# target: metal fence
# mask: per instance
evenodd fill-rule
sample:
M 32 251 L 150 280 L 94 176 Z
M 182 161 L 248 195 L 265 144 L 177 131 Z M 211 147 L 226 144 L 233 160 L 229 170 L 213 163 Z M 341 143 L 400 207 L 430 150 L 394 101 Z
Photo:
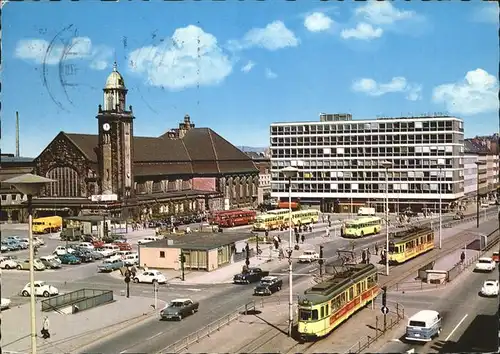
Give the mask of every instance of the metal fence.
M 59 295 L 54 297 L 42 300 L 41 304 L 42 306 L 42 311 L 56 311 L 67 306 L 77 306 L 80 311 L 101 305 L 105 303 L 113 301 L 113 291 L 96 289 L 82 289 L 68 293 Z
M 378 320 L 379 316 L 376 317 L 375 334 L 371 336 L 369 335 L 364 337 L 349 348 L 345 353 L 360 353 L 371 345 L 386 333 L 398 324 L 405 318 L 405 314 L 404 307 L 400 304 L 396 303 L 396 311 L 390 311 L 390 313 L 395 314 L 397 318 L 390 317 L 385 328 L 382 325 L 380 329 L 378 324 L 382 322 Z
M 160 353 L 178 353 L 192 345 L 209 336 L 213 333 L 228 325 L 232 322 L 239 319 L 242 316 L 254 313 L 257 309 L 265 307 L 266 304 L 272 304 L 271 306 L 279 305 L 283 302 L 288 302 L 289 297 L 282 295 L 284 296 L 275 296 L 268 298 L 264 298 L 256 299 L 240 307 L 234 312 L 228 314 L 214 321 L 195 332 L 185 337 L 163 349 Z

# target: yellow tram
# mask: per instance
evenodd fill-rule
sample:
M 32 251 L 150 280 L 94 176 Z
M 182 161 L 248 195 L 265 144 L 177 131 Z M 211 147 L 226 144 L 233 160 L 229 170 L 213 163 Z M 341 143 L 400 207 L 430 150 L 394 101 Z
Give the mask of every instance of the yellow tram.
M 433 249 L 434 247 L 434 231 L 428 227 L 415 227 L 413 228 L 399 231 L 391 234 L 389 242 L 389 264 L 396 264 L 403 263 L 409 260 Z
M 327 335 L 361 308 L 365 306 L 377 296 L 379 292 L 379 287 L 377 283 L 377 268 L 372 264 L 358 264 L 350 267 L 345 271 L 341 273 L 337 273 L 334 277 L 315 285 L 304 292 L 304 297 L 300 298 L 298 304 L 298 332 L 303 339 L 308 340 L 313 340 Z

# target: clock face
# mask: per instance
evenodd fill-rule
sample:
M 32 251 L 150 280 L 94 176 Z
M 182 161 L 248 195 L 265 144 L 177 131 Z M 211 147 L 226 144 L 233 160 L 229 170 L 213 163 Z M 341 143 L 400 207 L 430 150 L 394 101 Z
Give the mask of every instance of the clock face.
M 102 125 L 104 131 L 109 131 L 110 129 L 110 124 L 108 123 L 104 123 L 103 126 Z

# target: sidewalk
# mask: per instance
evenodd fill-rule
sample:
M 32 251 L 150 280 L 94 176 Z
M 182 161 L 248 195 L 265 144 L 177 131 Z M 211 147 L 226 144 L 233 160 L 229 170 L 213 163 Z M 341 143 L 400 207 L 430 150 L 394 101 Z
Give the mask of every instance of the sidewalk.
M 36 307 L 37 343 L 38 353 L 69 353 L 92 343 L 97 340 L 110 335 L 124 328 L 152 317 L 155 312 L 151 306 L 151 298 L 137 297 L 126 298 L 114 295 L 116 302 L 104 305 L 75 314 L 62 314 L 55 312 L 41 312 L 41 302 L 38 301 Z M 29 304 L 16 307 L 2 311 L 2 329 L 1 346 L 4 351 L 24 353 L 30 352 L 30 316 Z M 40 333 L 44 316 L 49 316 L 51 338 L 47 340 L 42 339 Z

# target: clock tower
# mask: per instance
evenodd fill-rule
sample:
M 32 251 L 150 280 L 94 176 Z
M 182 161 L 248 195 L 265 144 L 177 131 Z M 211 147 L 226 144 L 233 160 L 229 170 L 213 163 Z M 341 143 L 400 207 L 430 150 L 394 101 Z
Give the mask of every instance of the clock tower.
M 117 69 L 116 63 L 114 63 L 113 70 L 107 79 L 106 84 L 103 90 L 104 94 L 104 100 L 103 105 L 99 105 L 98 115 L 96 117 L 98 121 L 98 140 L 100 187 L 100 194 L 117 194 L 120 201 L 128 194 L 134 192 L 132 162 L 133 164 L 133 119 L 132 106 L 127 110 L 125 109 L 127 89 L 126 89 L 123 78 Z

